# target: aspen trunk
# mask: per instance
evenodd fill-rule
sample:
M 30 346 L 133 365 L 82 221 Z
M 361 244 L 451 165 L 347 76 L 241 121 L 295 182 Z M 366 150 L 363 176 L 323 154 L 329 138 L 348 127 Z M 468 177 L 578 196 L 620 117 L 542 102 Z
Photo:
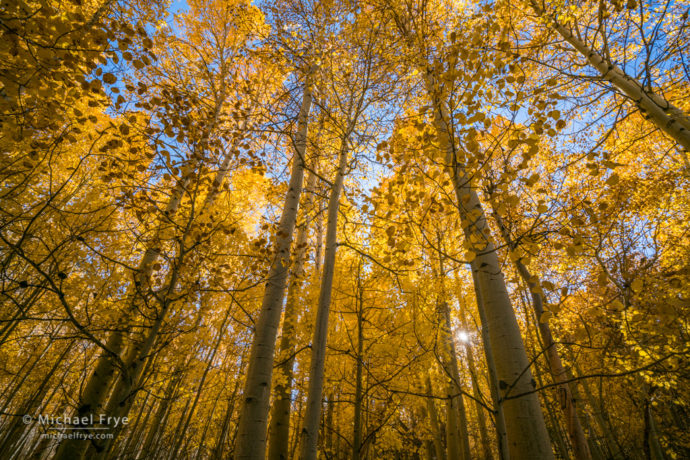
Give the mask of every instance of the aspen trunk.
M 467 418 L 463 395 L 456 349 L 452 331 L 450 308 L 446 298 L 444 262 L 442 252 L 442 239 L 440 233 L 436 233 L 439 250 L 439 268 L 440 296 L 437 307 L 438 321 L 441 332 L 444 353 L 443 368 L 446 376 L 449 380 L 447 406 L 448 413 L 447 422 L 447 443 L 449 460 L 462 458 L 467 460 L 471 458 L 469 447 L 469 436 L 467 430 Z
M 119 417 L 126 416 L 135 398 L 135 395 L 142 378 L 150 369 L 153 364 L 155 357 L 149 354 L 148 349 L 145 356 L 129 365 L 130 373 L 126 376 L 121 374 L 112 392 L 104 413 L 110 416 Z M 109 429 L 109 433 L 113 436 L 111 439 L 97 440 L 93 440 L 88 448 L 86 457 L 90 459 L 98 459 L 105 458 L 109 449 L 117 439 L 120 433 L 124 427 L 121 425 L 116 428 Z M 155 333 L 150 333 L 146 341 L 155 339 Z
M 216 460 L 222 459 L 223 444 L 225 443 L 229 429 L 230 423 L 230 419 L 232 414 L 230 410 L 227 410 L 223 422 L 217 442 L 209 458 Z M 233 394 L 233 398 L 238 388 L 238 384 L 236 382 L 235 387 Z M 228 405 L 230 405 L 232 401 L 228 401 Z
M 447 352 L 449 355 L 449 366 L 447 371 L 450 371 L 450 376 L 451 380 L 449 388 L 451 392 L 449 401 L 454 413 L 457 417 L 457 431 L 460 450 L 459 457 L 467 460 L 471 459 L 466 411 L 462 389 L 457 353 L 455 346 L 455 342 L 452 335 L 450 308 L 448 303 L 444 300 L 441 305 L 442 313 L 444 322 L 443 326 Z M 441 263 L 441 271 L 442 277 L 444 272 L 443 267 Z
M 121 417 L 127 415 L 133 402 L 132 389 L 141 377 L 145 363 L 171 306 L 171 298 L 177 288 L 177 281 L 187 253 L 188 241 L 195 225 L 192 215 L 190 221 L 182 237 L 182 242 L 176 262 L 171 271 L 166 293 L 162 297 L 161 301 L 162 307 L 146 336 L 139 342 L 132 343 L 127 351 L 124 359 L 125 371 L 120 373 L 107 405 L 104 413 Z M 223 183 L 229 171 L 231 155 L 226 155 L 213 181 L 199 212 L 198 221 L 207 213 L 212 212 L 215 201 L 220 192 Z M 90 443 L 97 453 L 104 455 L 121 430 L 112 433 L 114 438 Z M 237 145 L 239 141 L 236 136 L 233 145 Z M 229 309 L 224 320 L 228 319 Z M 248 125 L 245 121 L 243 129 Z
M 358 302 L 359 306 L 357 320 L 357 343 L 356 366 L 355 385 L 353 443 L 352 452 L 352 460 L 360 460 L 362 438 L 362 414 L 361 414 L 363 395 L 363 387 L 362 383 L 363 379 L 363 344 L 364 340 L 363 325 L 363 290 L 361 285 L 360 270 L 358 270 L 358 275 L 357 279 L 358 287 Z
M 284 380 L 277 383 L 274 392 L 274 401 L 271 413 L 271 420 L 269 428 L 268 455 L 268 460 L 287 460 L 289 451 L 290 419 L 292 401 L 291 392 L 293 377 L 293 370 L 295 359 L 295 328 L 298 318 L 298 308 L 299 296 L 304 275 L 303 266 L 306 258 L 309 228 L 307 212 L 311 209 L 312 201 L 312 194 L 307 194 L 303 208 L 303 221 L 297 232 L 294 251 L 294 263 L 291 273 L 291 279 L 288 290 L 278 355 L 278 359 L 282 360 L 278 367 L 278 372 Z M 307 181 L 307 191 L 313 191 L 316 180 L 316 174 L 309 174 Z
M 149 418 L 154 414 L 153 410 L 153 406 L 146 408 L 150 394 L 147 394 L 142 404 L 135 424 L 126 440 L 118 450 L 118 455 L 110 454 L 109 458 L 116 457 L 134 458 L 133 452 L 142 440 L 145 432 L 145 428 L 148 424 Z
M 493 244 L 486 236 L 489 229 L 476 192 L 469 185 L 469 178 L 456 167 L 453 175 L 461 211 L 467 219 L 470 212 L 479 214 L 472 224 L 465 229 L 468 240 L 473 235 L 485 238 L 485 245 L 472 263 L 476 271 L 487 321 L 490 342 L 493 350 L 497 351 L 494 356 L 499 386 L 505 389 L 502 396 L 504 400 L 503 405 L 510 455 L 513 460 L 552 459 L 553 455 L 538 396 L 534 391 L 536 387 L 513 308 L 509 298 L 503 274 Z
M 446 460 L 445 452 L 442 446 L 442 438 L 440 425 L 436 406 L 432 398 L 433 394 L 430 376 L 427 373 L 426 380 L 426 390 L 429 397 L 426 398 L 426 403 L 432 430 L 434 434 L 433 443 L 437 460 Z
M 52 337 L 39 355 L 35 360 L 31 354 L 25 361 L 16 376 L 12 380 L 11 384 L 8 387 L 7 395 L 4 403 L 0 409 L 0 413 L 5 413 L 19 391 L 23 387 L 25 382 L 37 364 L 42 361 L 44 357 L 54 344 Z M 28 364 L 28 369 L 25 369 Z
M 648 399 L 645 405 L 645 431 L 647 435 L 645 441 L 649 445 L 650 460 L 665 460 L 665 456 L 659 440 L 655 422 L 653 414 L 651 401 Z
M 638 385 L 645 394 L 642 406 L 644 423 L 644 438 L 643 443 L 646 460 L 665 460 L 664 452 L 659 440 L 653 413 L 652 400 L 655 388 L 646 384 L 638 374 L 635 379 Z
M 447 386 L 446 405 L 446 432 L 447 456 L 448 460 L 459 460 L 463 459 L 462 450 L 462 443 L 460 438 L 459 429 L 458 411 L 452 394 L 455 389 L 454 385 L 451 383 Z
M 475 410 L 477 414 L 477 421 L 480 434 L 480 440 L 482 447 L 482 457 L 485 460 L 493 460 L 493 455 L 491 449 L 490 444 L 484 411 L 485 410 L 481 403 L 481 394 L 477 377 L 477 371 L 472 350 L 470 346 L 469 342 L 465 342 L 464 347 L 472 384 L 473 396 L 475 400 Z M 463 311 L 461 311 L 460 316 L 461 325 L 464 330 L 468 331 L 466 319 Z
M 618 460 L 626 457 L 620 448 L 620 445 L 609 424 L 608 419 L 604 417 L 604 408 L 596 402 L 595 397 L 586 378 L 580 378 L 579 380 L 590 407 L 596 423 L 604 438 L 609 455 L 609 457 Z M 574 365 L 578 377 L 583 377 L 583 373 L 575 360 Z
M 297 419 L 295 424 L 296 428 L 302 426 L 304 418 L 303 417 L 304 396 L 298 391 L 297 400 L 297 409 L 295 412 Z M 292 459 L 296 458 L 296 454 L 300 439 L 300 434 L 297 430 L 293 430 L 293 434 L 291 438 L 290 447 L 290 453 L 289 458 Z
M 169 460 L 176 460 L 176 454 L 179 450 L 183 442 L 182 429 L 187 414 L 192 400 L 188 397 L 184 408 L 180 414 L 180 418 L 171 439 L 173 443 L 172 449 L 170 449 L 165 457 Z M 163 456 L 156 455 L 156 458 L 163 458 Z
M 467 430 L 467 419 L 459 373 L 459 367 L 454 342 L 451 333 L 450 313 L 448 303 L 444 301 L 440 304 L 441 314 L 443 318 L 442 333 L 447 356 L 444 365 L 444 370 L 450 380 L 448 387 L 447 415 L 447 433 L 448 455 L 449 460 L 462 459 L 469 460 L 471 456 L 469 448 L 469 438 Z
M 315 270 L 317 274 L 321 271 L 323 246 L 323 214 L 319 208 L 317 208 L 316 223 L 316 243 L 315 258 Z
M 64 358 L 73 346 L 73 342 L 70 342 L 51 368 L 44 376 L 36 391 L 32 393 L 25 403 L 20 406 L 15 412 L 22 414 L 27 414 L 33 416 L 37 411 L 48 391 L 48 385 L 59 366 L 64 363 Z M 9 458 L 9 453 L 16 448 L 20 440 L 25 438 L 31 431 L 32 427 L 22 422 L 20 417 L 14 417 L 8 425 L 3 427 L 5 433 L 0 444 L 0 458 Z
M 465 341 L 464 345 L 467 362 L 471 379 L 473 394 L 475 401 L 475 409 L 477 413 L 477 420 L 480 433 L 480 439 L 482 447 L 482 455 L 485 460 L 493 460 L 493 455 L 491 449 L 483 406 L 480 402 L 482 398 L 481 394 L 473 352 L 469 341 Z M 466 311 L 460 290 L 457 296 L 460 306 L 460 312 L 459 317 L 461 326 L 464 331 L 469 331 L 467 320 L 465 316 Z
M 474 267 L 471 267 L 477 308 L 480 319 L 481 325 L 481 333 L 483 346 L 489 379 L 491 395 L 494 406 L 494 423 L 496 432 L 499 457 L 502 460 L 510 460 L 510 454 L 507 437 L 503 407 L 503 402 L 500 396 L 500 392 L 494 356 L 489 335 L 489 327 L 479 286 L 477 274 Z
M 607 457 L 603 449 L 602 440 L 596 433 L 596 431 L 592 425 L 589 416 L 586 411 L 581 411 L 583 424 L 589 434 L 588 438 L 590 449 L 592 456 L 593 460 L 606 460 Z
M 118 320 L 114 331 L 108 336 L 103 353 L 99 358 L 80 398 L 75 415 L 81 418 L 93 415 L 95 419 L 101 414 L 114 379 L 121 361 L 120 357 L 125 348 L 125 339 L 129 336 L 131 319 L 145 307 L 142 300 L 148 296 L 149 285 L 154 266 L 161 254 L 160 237 L 164 228 L 172 219 L 176 215 L 187 187 L 191 181 L 192 173 L 199 163 L 199 153 L 195 151 L 192 156 L 192 163 L 189 173 L 183 174 L 174 187 L 170 198 L 163 213 L 163 217 L 149 246 L 146 250 L 134 275 L 127 294 L 128 308 Z M 66 439 L 61 442 L 53 460 L 77 460 L 82 458 L 89 444 L 77 439 Z M 223 92 L 215 105 L 213 118 L 204 140 L 213 129 L 217 123 L 225 96 Z
M 162 452 L 159 456 L 159 452 L 165 440 L 165 434 L 169 419 L 171 418 L 171 413 L 173 413 L 175 400 L 180 397 L 178 393 L 172 401 L 168 401 L 164 413 L 163 419 L 160 427 L 155 427 L 153 442 L 148 456 L 139 456 L 139 460 L 145 460 L 149 458 L 153 458 L 164 457 Z
M 230 431 L 230 422 L 233 417 L 236 399 L 239 389 L 244 360 L 246 353 L 246 349 L 244 349 L 240 357 L 240 363 L 238 369 L 237 377 L 234 384 L 232 393 L 228 399 L 228 406 L 220 434 L 217 439 L 216 445 L 214 447 L 210 458 L 214 460 L 224 459 L 223 450 Z
M 140 459 L 153 458 L 154 443 L 156 435 L 164 428 L 164 422 L 170 409 L 176 390 L 182 379 L 181 372 L 182 366 L 176 368 L 168 383 L 164 392 L 165 397 L 160 401 L 153 420 L 145 437 L 141 450 L 138 455 L 134 457 Z
M 628 75 L 619 67 L 604 57 L 594 49 L 586 44 L 570 30 L 558 22 L 556 18 L 544 12 L 535 1 L 531 0 L 532 7 L 539 16 L 546 17 L 555 31 L 578 52 L 587 59 L 590 65 L 600 73 L 602 79 L 608 81 L 629 98 L 642 112 L 647 114 L 653 123 L 686 150 L 690 152 L 690 117 L 680 109 L 672 104 L 659 94 L 646 89 L 636 80 Z
M 537 290 L 540 284 L 537 278 L 532 275 L 521 259 L 516 259 L 514 263 L 519 274 L 530 291 L 535 317 L 545 350 L 550 371 L 561 393 L 561 408 L 565 419 L 569 439 L 573 448 L 575 459 L 580 460 L 591 460 L 591 455 L 588 443 L 577 413 L 576 403 L 568 383 L 568 374 L 562 362 L 548 322 L 541 319 L 544 312 L 543 298 Z M 494 211 L 493 215 L 504 240 L 509 249 L 514 249 L 515 245 L 500 215 Z
M 322 395 L 324 380 L 324 371 L 329 314 L 336 255 L 337 229 L 340 196 L 343 185 L 348 159 L 348 141 L 350 128 L 343 137 L 339 155 L 338 169 L 329 198 L 327 214 L 327 221 L 324 262 L 312 346 L 310 370 L 310 376 L 303 429 L 301 435 L 301 460 L 316 460 L 319 422 L 322 403 Z
M 32 460 L 36 460 L 47 456 L 52 449 L 53 448 L 51 440 L 47 438 L 39 439 L 33 443 L 35 444 L 31 450 L 31 455 L 26 457 Z M 46 413 L 53 399 L 60 390 L 64 390 L 59 386 L 55 386 L 47 399 L 40 409 L 41 413 Z M 67 404 L 64 400 L 58 407 L 51 408 L 51 412 L 58 414 L 63 413 L 67 406 Z M 71 370 L 68 366 L 62 374 L 60 380 L 64 382 L 65 378 Z
M 468 366 L 470 370 L 473 391 L 473 395 L 475 399 L 475 410 L 477 414 L 477 421 L 480 434 L 480 440 L 482 448 L 482 457 L 485 460 L 493 460 L 493 455 L 491 449 L 490 444 L 484 411 L 484 407 L 480 404 L 481 396 L 477 379 L 476 368 L 472 351 L 467 343 L 465 346 L 465 351 L 468 358 Z
M 307 138 L 308 118 L 312 100 L 310 71 L 306 81 L 298 119 L 295 147 L 289 184 L 275 242 L 275 255 L 269 271 L 260 314 L 258 319 L 250 352 L 249 365 L 243 395 L 239 426 L 237 434 L 235 460 L 264 460 L 266 452 L 266 443 L 270 396 L 276 337 L 281 315 L 290 255 L 290 249 L 302 187 Z
M 199 445 L 194 460 L 201 460 L 204 455 L 205 451 L 207 450 L 206 445 L 207 434 L 212 424 L 206 423 L 201 434 Z M 207 416 L 208 420 L 212 420 L 218 408 L 218 402 L 221 396 L 221 392 L 219 392 L 214 399 L 212 407 L 209 415 Z M 221 368 L 225 366 L 228 356 L 227 353 L 222 362 Z M 226 386 L 227 384 L 228 377 L 230 377 L 230 373 L 228 372 L 225 379 L 223 386 Z M 209 455 L 213 453 L 212 451 L 209 451 Z
M 214 347 L 208 358 L 208 361 L 197 387 L 195 396 L 189 411 L 182 427 L 181 433 L 186 433 L 199 401 L 208 375 L 211 369 L 224 334 L 225 329 L 225 325 L 230 314 L 231 308 L 228 308 L 220 326 Z M 173 453 L 172 458 L 176 458 L 178 453 L 177 447 Z M 182 436 L 186 438 L 183 434 Z
M 457 162 L 451 140 L 450 118 L 443 103 L 430 92 L 435 114 L 435 123 L 446 161 L 457 198 L 460 215 L 467 240 L 479 239 L 482 245 L 471 264 L 476 273 L 487 321 L 482 327 L 488 327 L 490 343 L 496 353 L 494 357 L 499 385 L 504 388 L 503 405 L 510 455 L 513 460 L 554 459 L 538 396 L 534 391 L 536 385 L 529 367 L 529 362 L 495 248 L 489 236 L 490 232 L 483 209 L 475 189 L 471 185 L 471 179 Z M 521 396 L 511 397 L 516 394 Z

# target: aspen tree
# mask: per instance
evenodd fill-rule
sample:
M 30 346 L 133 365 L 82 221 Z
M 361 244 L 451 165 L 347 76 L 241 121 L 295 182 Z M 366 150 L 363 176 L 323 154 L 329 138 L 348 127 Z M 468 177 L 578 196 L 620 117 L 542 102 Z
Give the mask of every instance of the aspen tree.
M 350 133 L 354 128 L 354 120 L 349 123 L 346 131 L 341 140 L 340 150 L 338 156 L 338 168 L 329 197 L 327 215 L 324 262 L 321 280 L 312 347 L 310 370 L 310 378 L 304 423 L 301 436 L 301 452 L 300 457 L 304 460 L 316 460 L 317 452 L 318 429 L 322 404 L 323 379 L 330 304 L 337 245 L 337 235 L 338 213 L 340 205 L 340 196 L 348 164 L 349 142 Z
M 308 251 L 309 213 L 312 209 L 314 188 L 316 183 L 316 175 L 312 173 L 308 175 L 306 190 L 306 197 L 302 206 L 302 222 L 298 227 L 294 250 L 294 260 L 287 295 L 278 356 L 279 361 L 278 370 L 281 378 L 276 385 L 273 405 L 271 411 L 271 420 L 269 429 L 268 452 L 269 460 L 284 460 L 289 450 L 290 420 L 292 397 L 293 370 L 295 359 L 295 328 L 298 318 L 298 306 L 300 289 L 304 275 L 304 264 Z
M 415 60 L 416 70 L 421 73 L 431 108 L 438 145 L 446 169 L 454 188 L 458 208 L 466 239 L 481 242 L 481 248 L 477 248 L 471 264 L 476 276 L 486 316 L 491 345 L 494 350 L 498 382 L 503 390 L 503 404 L 510 455 L 512 459 L 554 458 L 538 396 L 534 391 L 536 384 L 530 370 L 530 365 L 494 245 L 490 237 L 491 231 L 487 223 L 482 205 L 476 191 L 472 186 L 472 178 L 455 156 L 453 124 L 447 105 L 453 78 L 443 79 L 440 74 L 446 66 L 451 72 L 456 68 L 459 49 L 450 52 L 449 62 L 441 62 L 435 57 L 431 62 Z M 398 14 L 393 10 L 400 32 L 412 47 L 426 50 L 426 45 L 410 26 L 412 18 Z M 510 398 L 512 392 L 523 396 Z
M 538 292 L 539 284 L 539 278 L 534 276 L 520 259 L 515 259 L 514 263 L 518 273 L 530 290 L 532 299 L 532 304 L 539 330 L 548 359 L 548 363 L 554 380 L 559 383 L 562 392 L 561 399 L 561 407 L 565 417 L 568 434 L 574 451 L 575 458 L 585 460 L 591 459 L 591 453 L 577 411 L 573 394 L 568 383 L 568 374 L 562 363 L 559 352 L 548 322 L 544 317 L 545 311 L 542 295 Z M 512 250 L 516 247 L 502 218 L 494 209 L 492 213 L 500 232 L 508 247 Z
M 467 240 L 478 237 L 483 245 L 472 264 L 477 276 L 488 323 L 490 339 L 495 355 L 496 367 L 500 386 L 504 387 L 503 397 L 505 401 L 503 405 L 510 453 L 512 459 L 552 458 L 553 454 L 538 397 L 533 391 L 536 385 L 529 369 L 529 363 L 494 245 L 489 237 L 490 231 L 477 193 L 471 186 L 471 178 L 463 171 L 455 158 L 455 152 L 451 144 L 450 119 L 440 98 L 432 96 L 435 124 L 445 158 L 454 187 Z M 510 393 L 525 395 L 510 399 Z
M 554 30 L 578 53 L 587 60 L 590 65 L 599 72 L 600 78 L 608 82 L 621 92 L 645 114 L 646 114 L 653 123 L 687 151 L 690 151 L 690 118 L 687 113 L 677 107 L 665 98 L 661 92 L 643 84 L 629 75 L 608 57 L 599 52 L 592 46 L 584 42 L 578 35 L 577 27 L 570 28 L 562 24 L 556 13 L 549 12 L 535 0 L 530 0 L 530 5 L 539 18 L 543 18 L 550 27 Z
M 482 397 L 479 386 L 478 375 L 470 339 L 469 332 L 470 328 L 467 322 L 466 313 L 467 306 L 463 303 L 463 298 L 460 291 L 458 291 L 457 298 L 460 308 L 459 318 L 462 331 L 467 334 L 467 338 L 463 338 L 465 354 L 470 375 L 477 416 L 477 422 L 479 427 L 483 458 L 489 460 L 493 458 L 487 431 L 486 420 L 484 413 L 485 408 L 481 403 Z
M 143 2 L 18 0 L 4 3 L 0 16 L 0 365 L 0 459 L 258 459 L 331 458 L 343 459 L 576 458 L 690 458 L 689 312 L 690 268 L 687 127 L 688 0 L 579 2 L 565 1 L 323 0 Z M 74 422 L 80 414 L 130 418 L 128 425 Z M 112 434 L 112 439 L 49 439 L 47 433 Z M 70 422 L 47 424 L 45 417 L 65 415 Z
M 439 270 L 438 274 L 440 285 L 440 296 L 437 307 L 438 311 L 439 324 L 441 331 L 444 350 L 444 370 L 450 380 L 448 387 L 448 407 L 447 428 L 448 458 L 462 458 L 467 460 L 471 457 L 467 427 L 467 418 L 462 390 L 457 353 L 452 333 L 452 327 L 450 307 L 446 298 L 445 285 L 445 269 L 442 251 L 442 239 L 440 233 L 437 233 L 437 238 L 439 250 Z
M 235 456 L 236 460 L 254 459 L 263 460 L 266 452 L 266 436 L 276 336 L 280 320 L 287 276 L 290 251 L 300 197 L 302 190 L 307 139 L 308 119 L 312 101 L 312 84 L 316 70 L 315 66 L 306 70 L 301 106 L 297 118 L 297 126 L 294 138 L 295 152 L 292 159 L 291 173 L 284 205 L 276 236 L 275 251 L 268 276 L 260 314 L 255 327 L 255 332 L 250 353 L 241 409 Z
M 361 456 L 362 438 L 362 413 L 363 391 L 363 377 L 364 345 L 364 289 L 361 283 L 361 271 L 362 265 L 361 260 L 358 265 L 357 276 L 357 342 L 355 381 L 354 414 L 353 439 L 352 452 L 352 460 L 359 460 Z

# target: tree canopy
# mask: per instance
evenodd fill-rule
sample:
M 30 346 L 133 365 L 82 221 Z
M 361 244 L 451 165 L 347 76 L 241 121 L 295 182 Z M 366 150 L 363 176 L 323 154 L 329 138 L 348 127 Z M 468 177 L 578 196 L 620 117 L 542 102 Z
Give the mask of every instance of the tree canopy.
M 690 1 L 452 0 L 151 0 L 8 0 L 0 8 L 0 459 L 252 459 L 601 460 L 690 458 Z

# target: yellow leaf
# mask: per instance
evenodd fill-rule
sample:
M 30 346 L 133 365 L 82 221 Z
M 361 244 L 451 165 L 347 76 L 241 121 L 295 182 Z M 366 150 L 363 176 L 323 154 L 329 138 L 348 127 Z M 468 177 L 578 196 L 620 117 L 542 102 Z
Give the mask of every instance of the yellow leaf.
M 554 316 L 552 312 L 550 311 L 544 311 L 541 315 L 539 319 L 539 322 L 543 324 L 548 322 L 548 320 L 552 318 Z
M 603 272 L 600 272 L 597 278 L 597 283 L 601 286 L 606 286 L 608 283 L 608 279 L 607 275 Z
M 634 292 L 639 292 L 642 290 L 643 286 L 643 282 L 640 278 L 636 278 L 631 284 L 631 288 L 633 291 Z
M 624 306 L 617 298 L 610 303 L 610 308 L 616 311 L 620 311 L 624 309 Z
M 613 175 L 612 173 L 606 181 L 607 184 L 612 186 L 617 184 L 619 181 L 619 177 L 618 175 L 614 173 Z

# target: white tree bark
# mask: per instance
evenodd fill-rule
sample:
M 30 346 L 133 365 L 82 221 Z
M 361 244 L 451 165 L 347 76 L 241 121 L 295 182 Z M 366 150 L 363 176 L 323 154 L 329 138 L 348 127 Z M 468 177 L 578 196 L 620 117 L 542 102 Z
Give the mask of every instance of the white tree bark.
M 302 223 L 298 229 L 293 251 L 294 255 L 294 263 L 291 273 L 291 279 L 288 287 L 287 298 L 281 334 L 278 359 L 283 361 L 277 367 L 285 381 L 276 384 L 269 428 L 268 453 L 268 460 L 287 460 L 289 456 L 290 418 L 292 401 L 291 393 L 295 358 L 295 348 L 296 344 L 295 329 L 298 317 L 298 306 L 300 289 L 304 275 L 303 265 L 307 255 L 309 229 L 307 212 L 311 209 L 313 201 L 313 195 L 308 193 L 302 211 Z M 313 191 L 316 181 L 316 174 L 309 174 L 307 181 L 307 191 Z
M 317 445 L 324 379 L 324 371 L 328 326 L 328 322 L 337 246 L 337 228 L 340 197 L 348 161 L 348 140 L 350 128 L 342 138 L 339 156 L 338 170 L 330 193 L 327 214 L 327 225 L 323 268 L 312 347 L 309 385 L 303 429 L 301 435 L 302 445 L 300 459 L 305 460 L 317 460 Z
M 269 407 L 276 338 L 280 320 L 288 272 L 291 245 L 302 188 L 308 126 L 308 116 L 312 101 L 312 70 L 307 74 L 294 142 L 295 147 L 288 189 L 282 214 L 279 222 L 275 245 L 275 255 L 269 271 L 260 314 L 256 325 L 254 337 L 251 348 L 247 373 L 240 412 L 240 418 L 236 442 L 235 460 L 265 460 Z
M 535 391 L 536 383 L 532 377 L 529 361 L 495 248 L 489 236 L 491 232 L 478 196 L 471 184 L 471 179 L 460 164 L 456 160 L 452 143 L 451 119 L 445 104 L 434 89 L 433 83 L 428 81 L 428 91 L 434 111 L 434 121 L 440 145 L 445 155 L 446 166 L 455 189 L 461 219 L 467 241 L 478 240 L 483 246 L 471 263 L 476 272 L 487 322 L 482 326 L 488 327 L 491 346 L 494 352 L 497 375 L 502 392 L 503 405 L 510 456 L 513 460 L 553 459 L 553 453 L 538 396 Z M 523 395 L 516 398 L 510 395 Z
M 531 5 L 538 15 L 546 18 L 555 31 L 590 63 L 600 74 L 602 78 L 610 83 L 626 96 L 644 112 L 655 125 L 673 139 L 687 151 L 690 151 L 690 117 L 679 108 L 673 105 L 661 95 L 646 89 L 635 79 L 626 74 L 622 69 L 603 56 L 576 36 L 571 30 L 559 23 L 557 19 L 545 13 L 534 0 L 531 0 Z
M 81 396 L 75 414 L 78 418 L 92 416 L 97 419 L 102 413 L 115 377 L 122 362 L 120 358 L 125 349 L 125 342 L 130 333 L 132 319 L 144 306 L 150 287 L 150 278 L 153 272 L 153 267 L 160 257 L 162 232 L 177 213 L 194 171 L 198 166 L 201 155 L 193 152 L 189 172 L 183 174 L 174 187 L 160 223 L 135 272 L 126 297 L 129 305 L 108 337 L 105 346 L 107 350 L 100 356 Z M 65 439 L 59 445 L 53 460 L 77 460 L 83 457 L 89 444 L 79 439 Z M 225 96 L 223 92 L 216 104 L 211 125 L 206 133 L 211 133 L 217 123 Z
M 576 409 L 576 402 L 571 391 L 566 370 L 563 365 L 548 322 L 540 320 L 544 310 L 542 295 L 537 292 L 540 283 L 532 275 L 521 260 L 515 260 L 515 266 L 520 276 L 529 288 L 532 298 L 532 304 L 539 330 L 546 352 L 547 360 L 552 376 L 559 385 L 561 392 L 561 408 L 566 422 L 566 426 L 576 460 L 591 460 L 592 456 L 581 424 Z M 509 248 L 513 249 L 514 245 L 508 230 L 505 226 L 501 217 L 494 210 L 493 214 L 504 240 Z

